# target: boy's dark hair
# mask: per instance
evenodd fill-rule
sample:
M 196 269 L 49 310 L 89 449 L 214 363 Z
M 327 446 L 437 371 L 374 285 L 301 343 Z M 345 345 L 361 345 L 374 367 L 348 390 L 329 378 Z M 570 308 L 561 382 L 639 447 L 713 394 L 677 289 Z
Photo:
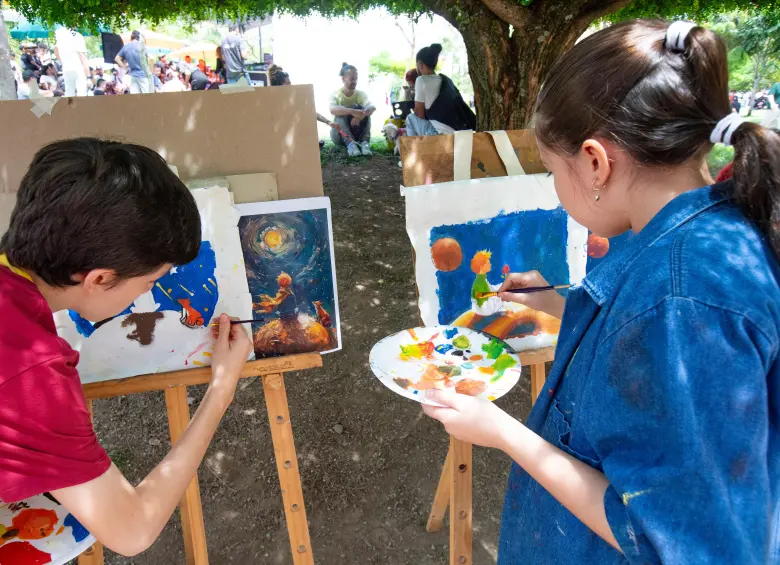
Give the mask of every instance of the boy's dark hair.
M 353 65 L 343 62 L 342 65 L 339 75 L 343 77 L 344 76 L 349 72 L 353 72 L 357 73 L 357 68 Z
M 96 84 L 96 88 L 100 88 L 104 86 L 105 85 L 107 81 L 104 79 L 101 78 L 97 80 Z
M 131 40 L 139 40 L 140 38 L 140 32 L 137 30 L 133 30 L 131 33 Z
M 442 50 L 442 45 L 435 43 L 423 48 L 418 51 L 416 58 L 416 60 L 421 62 L 434 71 L 438 64 L 439 56 Z
M 33 272 L 49 285 L 63 287 L 77 284 L 71 277 L 98 268 L 112 269 L 122 279 L 150 274 L 168 262 L 178 266 L 192 261 L 197 255 L 201 241 L 201 225 L 199 213 L 192 195 L 159 154 L 142 146 L 87 137 L 53 142 L 39 150 L 21 182 L 9 228 L 0 241 L 0 253 L 6 253 L 11 264 Z
M 535 132 L 540 143 L 559 154 L 576 154 L 585 140 L 595 136 L 603 137 L 618 145 L 644 166 L 679 165 L 695 157 L 704 156 L 711 148 L 710 136 L 718 122 L 731 113 L 728 92 L 727 50 L 724 43 L 715 33 L 702 27 L 693 27 L 685 38 L 683 50 L 671 49 L 665 43 L 669 23 L 661 20 L 634 20 L 619 23 L 597 32 L 578 43 L 553 66 L 537 100 Z M 730 186 L 732 200 L 739 205 L 746 216 L 756 222 L 768 237 L 776 254 L 780 259 L 780 131 L 744 122 L 736 128 L 731 137 L 735 150 L 733 182 Z

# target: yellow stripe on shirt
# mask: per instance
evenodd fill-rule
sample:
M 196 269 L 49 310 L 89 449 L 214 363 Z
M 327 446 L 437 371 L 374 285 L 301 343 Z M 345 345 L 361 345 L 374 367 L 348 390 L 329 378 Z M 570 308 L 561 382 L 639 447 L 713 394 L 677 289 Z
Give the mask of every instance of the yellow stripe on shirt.
M 25 271 L 16 267 L 12 266 L 9 261 L 6 254 L 0 254 L 0 265 L 8 268 L 14 273 L 32 282 L 33 282 L 32 277 Z

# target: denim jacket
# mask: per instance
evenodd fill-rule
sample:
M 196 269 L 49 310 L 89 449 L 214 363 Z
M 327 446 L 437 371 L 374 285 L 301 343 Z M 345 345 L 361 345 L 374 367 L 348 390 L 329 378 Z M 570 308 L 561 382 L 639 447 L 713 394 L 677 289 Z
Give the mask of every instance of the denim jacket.
M 610 484 L 604 499 L 607 519 L 623 555 L 587 528 L 519 467 L 513 464 L 504 508 L 499 551 L 499 565 L 611 564 L 752 565 L 780 562 L 780 507 L 778 499 L 780 484 L 780 294 L 778 265 L 763 235 L 726 198 L 730 186 L 726 183 L 685 193 L 671 201 L 621 252 L 608 257 L 568 294 L 554 365 L 526 425 L 560 449 L 604 473 Z

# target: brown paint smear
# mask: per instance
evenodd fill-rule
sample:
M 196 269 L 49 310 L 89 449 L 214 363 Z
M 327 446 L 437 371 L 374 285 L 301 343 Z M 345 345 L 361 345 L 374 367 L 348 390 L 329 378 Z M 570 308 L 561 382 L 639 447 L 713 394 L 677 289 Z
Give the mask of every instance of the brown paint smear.
M 154 332 L 157 321 L 164 318 L 164 314 L 160 312 L 152 312 L 148 313 L 137 313 L 128 315 L 126 319 L 122 322 L 122 327 L 127 327 L 134 324 L 136 329 L 127 335 L 128 339 L 137 341 L 143 346 L 149 345 L 153 342 L 154 336 Z

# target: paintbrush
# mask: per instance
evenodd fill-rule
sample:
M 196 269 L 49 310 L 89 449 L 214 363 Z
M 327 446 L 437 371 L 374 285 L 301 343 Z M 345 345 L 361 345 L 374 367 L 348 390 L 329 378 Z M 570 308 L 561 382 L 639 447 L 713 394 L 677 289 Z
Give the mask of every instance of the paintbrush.
M 230 320 L 230 324 L 232 325 L 239 324 L 245 324 L 258 322 L 262 322 L 265 320 L 258 319 L 256 320 Z M 211 322 L 208 327 L 217 327 L 220 325 L 219 321 L 215 321 L 217 322 Z
M 570 288 L 571 284 L 564 284 L 562 285 L 552 285 L 537 287 L 530 287 L 520 288 L 503 291 L 504 292 L 514 294 L 524 294 L 544 291 L 566 289 Z M 500 292 L 489 292 L 487 293 L 476 293 L 476 299 L 485 299 L 499 296 Z

